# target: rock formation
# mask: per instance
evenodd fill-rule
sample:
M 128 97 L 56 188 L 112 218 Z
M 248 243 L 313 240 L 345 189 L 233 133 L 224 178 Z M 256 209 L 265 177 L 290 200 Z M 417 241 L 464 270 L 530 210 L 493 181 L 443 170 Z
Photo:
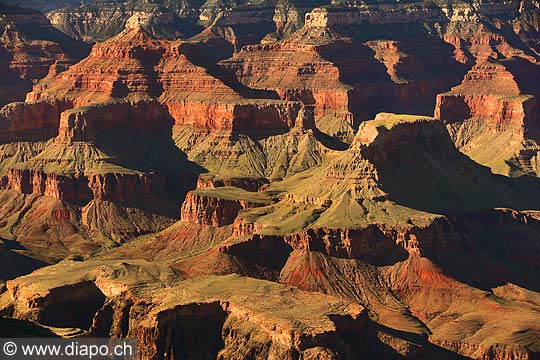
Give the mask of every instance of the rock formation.
M 33 84 L 58 67 L 62 69 L 84 57 L 86 52 L 86 46 L 77 42 L 54 28 L 43 14 L 39 12 L 14 6 L 2 5 L 0 7 L 0 54 L 1 58 L 0 67 L 0 107 L 11 102 L 24 100 L 25 94 L 31 90 Z
M 0 56 L 2 84 L 17 86 L 22 78 L 25 88 L 0 109 L 0 317 L 0 322 L 16 329 L 17 336 L 128 337 L 137 339 L 140 359 L 483 359 L 536 359 L 539 355 L 540 186 L 538 176 L 540 22 L 538 1 L 472 1 L 286 0 L 162 0 L 150 3 L 65 0 L 48 2 L 21 0 L 21 4 L 43 10 L 56 28 L 79 40 L 69 40 L 37 12 L 7 6 Z M 78 41 L 96 42 L 87 57 L 72 65 Z
M 88 42 L 100 42 L 120 33 L 126 26 L 130 26 L 136 23 L 143 25 L 154 35 L 168 38 L 189 37 L 200 30 L 198 26 L 181 18 L 171 9 L 156 3 L 139 3 L 122 2 L 103 4 L 97 2 L 74 6 L 68 6 L 53 10 L 47 13 L 48 18 L 53 26 L 71 37 Z
M 518 9 L 512 4 L 501 5 L 501 8 L 484 3 L 464 4 L 449 2 L 445 4 L 426 6 L 422 4 L 376 5 L 365 8 L 318 8 L 306 14 L 304 27 L 282 41 L 246 46 L 231 58 L 220 62 L 223 71 L 230 73 L 246 86 L 262 90 L 274 90 L 280 98 L 295 100 L 314 106 L 316 122 L 321 130 L 348 142 L 352 140 L 353 130 L 360 122 L 382 111 L 395 111 L 431 114 L 436 94 L 457 84 L 467 69 L 477 60 L 484 60 L 491 56 L 502 58 L 520 57 L 536 63 L 539 57 L 526 43 L 508 42 L 503 23 L 510 20 L 502 17 L 503 10 L 516 13 Z M 523 15 L 535 12 L 533 8 L 522 8 Z M 425 27 L 418 26 L 421 21 Z
M 447 122 L 454 141 L 461 150 L 475 160 L 490 167 L 494 172 L 516 176 L 523 174 L 538 174 L 537 160 L 539 132 L 537 120 L 540 115 L 539 99 L 540 89 L 535 81 L 540 75 L 540 67 L 528 61 L 517 58 L 498 61 L 490 58 L 485 61 L 477 63 L 465 77 L 461 85 L 455 87 L 449 92 L 438 95 L 435 116 Z M 503 149 L 499 148 L 504 141 L 508 145 Z
M 173 286 L 174 272 L 143 262 L 109 262 L 101 265 L 72 264 L 66 274 L 67 263 L 55 266 L 68 282 L 56 280 L 51 270 L 43 274 L 47 277 L 37 287 L 30 276 L 8 284 L 8 290 L 2 297 L 3 312 L 23 318 L 58 327 L 75 326 L 94 334 L 104 336 L 129 336 L 137 339 L 140 359 L 162 358 L 168 352 L 201 355 L 199 350 L 190 347 L 199 343 L 211 357 L 218 353 L 225 358 L 255 352 L 259 358 L 276 356 L 287 360 L 300 356 L 323 354 L 332 359 L 336 358 L 336 350 L 350 350 L 355 345 L 346 337 L 353 333 L 361 334 L 369 332 L 369 325 L 365 310 L 357 304 L 320 294 L 309 294 L 290 287 L 252 279 L 247 282 L 238 276 L 212 277 L 182 281 Z M 289 293 L 289 305 L 275 312 L 275 306 L 280 304 L 283 292 Z M 246 295 L 258 294 L 263 301 L 257 303 L 246 300 Z M 244 338 L 258 334 L 258 341 L 247 345 Z M 288 316 L 292 313 L 303 313 L 299 322 L 293 321 Z M 76 291 L 78 295 L 66 303 L 64 295 Z M 111 326 L 113 320 L 123 318 L 125 326 Z M 211 297 L 197 298 L 197 294 L 204 293 L 215 292 Z M 236 289 L 232 294 L 225 288 L 233 284 Z M 180 333 L 190 333 L 189 337 L 183 338 Z M 158 282 L 152 285 L 147 282 L 152 279 Z
M 217 227 L 232 224 L 241 210 L 267 205 L 272 200 L 264 196 L 255 196 L 238 188 L 228 187 L 221 187 L 217 190 L 200 190 L 188 193 L 181 209 L 181 220 L 188 221 L 203 225 L 212 225 Z

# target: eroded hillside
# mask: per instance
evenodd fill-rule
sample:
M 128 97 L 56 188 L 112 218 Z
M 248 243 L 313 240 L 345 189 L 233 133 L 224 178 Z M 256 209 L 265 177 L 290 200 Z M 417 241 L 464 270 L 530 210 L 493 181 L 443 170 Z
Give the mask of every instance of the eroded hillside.
M 539 79 L 540 6 L 537 1 L 381 1 L 317 3 L 281 0 L 256 2 L 188 1 L 85 3 L 74 1 L 21 3 L 46 12 L 3 6 L 1 71 L 16 80 L 0 83 L 0 91 L 12 95 L 14 83 L 23 95 L 7 99 L 0 111 L 0 314 L 14 326 L 59 336 L 136 337 L 142 359 L 185 359 L 534 359 L 540 355 L 540 281 L 536 275 L 540 257 Z M 22 20 L 29 15 L 50 38 L 35 37 L 36 23 Z

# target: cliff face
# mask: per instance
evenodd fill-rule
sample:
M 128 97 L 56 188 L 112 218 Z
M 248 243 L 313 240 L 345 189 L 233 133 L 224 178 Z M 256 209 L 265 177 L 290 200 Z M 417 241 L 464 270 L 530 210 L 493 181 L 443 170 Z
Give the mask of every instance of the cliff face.
M 249 87 L 267 90 L 275 90 L 282 99 L 302 102 L 307 105 L 315 105 L 315 115 L 316 119 L 326 116 L 336 116 L 346 123 L 352 125 L 352 116 L 348 109 L 349 87 L 339 81 L 339 72 L 336 66 L 319 55 L 312 46 L 302 44 L 302 42 L 291 41 L 287 44 L 275 44 L 251 46 L 247 46 L 231 59 L 220 62 L 226 70 L 234 73 L 242 83 Z M 281 67 L 284 71 L 275 71 Z M 286 61 L 288 66 L 282 66 Z
M 118 34 L 127 26 L 134 22 L 142 23 L 154 35 L 167 38 L 189 37 L 197 32 L 198 28 L 195 24 L 181 19 L 175 12 L 168 8 L 157 4 L 133 4 L 119 2 L 113 5 L 108 3 L 105 7 L 100 3 L 71 7 L 65 7 L 48 12 L 47 17 L 53 26 L 73 38 L 89 42 L 98 42 L 103 41 Z
M 33 194 L 49 196 L 56 199 L 74 203 L 84 203 L 90 200 L 90 192 L 88 186 L 88 180 L 84 178 L 70 178 L 53 174 L 47 174 L 37 171 L 29 170 L 9 169 L 7 176 L 7 180 L 5 188 L 14 190 L 23 194 Z
M 14 6 L 0 5 L 0 53 L 2 61 L 0 63 L 0 94 L 2 98 L 0 106 L 15 101 L 22 101 L 34 83 L 48 74 L 50 67 L 57 63 L 64 64 L 74 63 L 86 55 L 87 46 L 75 41 L 53 27 L 42 13 L 35 11 Z
M 57 142 L 61 142 L 70 143 L 76 141 L 91 141 L 96 139 L 100 134 L 120 128 L 130 129 L 143 132 L 150 134 L 159 135 L 171 126 L 171 120 L 167 111 L 159 104 L 153 101 L 141 102 L 135 103 L 123 102 L 113 103 L 103 103 L 92 106 L 79 107 L 70 109 L 61 113 L 59 118 Z
M 138 201 L 153 201 L 164 189 L 165 179 L 157 174 L 150 173 L 146 174 L 95 174 L 87 176 L 65 176 L 52 173 L 46 173 L 35 170 L 19 169 L 10 169 L 2 181 L 3 189 L 14 190 L 22 194 L 44 195 L 56 199 L 71 203 L 84 205 L 94 199 L 110 201 L 124 204 L 132 202 L 134 198 L 131 194 L 137 194 Z
M 27 97 L 27 101 L 32 102 L 50 99 L 69 99 L 76 106 L 84 106 L 102 102 L 110 102 L 116 99 L 127 99 L 132 103 L 137 103 L 143 100 L 155 99 L 165 108 L 160 110 L 160 105 L 150 103 L 142 103 L 135 106 L 118 104 L 105 108 L 101 105 L 93 109 L 82 109 L 65 115 L 61 125 L 62 131 L 67 131 L 65 127 L 71 122 L 76 126 L 83 126 L 89 131 L 105 130 L 115 127 L 129 127 L 140 129 L 151 118 L 166 118 L 167 111 L 173 119 L 175 124 L 186 124 L 205 129 L 232 129 L 245 130 L 251 128 L 289 128 L 293 126 L 301 105 L 289 102 L 266 100 L 247 100 L 216 78 L 210 75 L 204 68 L 194 65 L 187 57 L 192 51 L 189 46 L 178 43 L 170 43 L 155 39 L 138 25 L 134 25 L 114 38 L 94 46 L 90 56 L 68 70 L 56 76 L 51 76 L 40 83 Z M 108 117 L 116 119 L 116 124 L 104 119 L 101 124 L 84 125 L 87 120 L 79 119 L 83 110 L 86 118 L 99 117 L 99 111 L 106 112 Z M 136 123 L 123 123 L 122 119 L 131 114 L 133 118 L 140 118 L 135 113 L 143 115 Z M 159 122 L 148 126 L 154 126 L 158 132 L 162 127 Z
M 239 189 L 223 187 L 216 191 L 207 191 L 201 190 L 188 193 L 181 209 L 181 220 L 188 221 L 202 225 L 212 225 L 218 227 L 233 224 L 239 212 L 244 209 L 252 208 L 267 205 L 271 200 L 263 197 L 259 199 L 243 199 L 241 194 L 249 195 Z M 238 193 L 236 198 L 221 198 L 220 193 L 226 194 L 228 189 Z
M 462 151 L 478 161 L 491 167 L 493 171 L 516 176 L 524 173 L 537 174 L 536 162 L 538 131 L 538 125 L 534 120 L 540 115 L 539 98 L 539 89 L 532 79 L 537 78 L 540 74 L 538 66 L 525 60 L 516 59 L 501 61 L 489 59 L 475 65 L 465 77 L 460 85 L 455 87 L 449 92 L 438 95 L 435 111 L 435 116 L 447 122 L 455 143 Z M 496 139 L 504 138 L 509 145 L 504 151 L 498 148 L 501 140 Z M 488 143 L 482 150 L 478 148 L 479 142 Z
M 460 85 L 455 87 L 447 94 L 438 95 L 437 105 L 435 112 L 435 117 L 452 122 L 463 121 L 470 118 L 478 118 L 491 124 L 488 128 L 494 131 L 512 128 L 522 136 L 535 137 L 535 123 L 526 123 L 538 116 L 537 96 L 540 90 L 534 83 L 534 79 L 540 75 L 540 69 L 535 65 L 527 61 L 514 59 L 500 62 L 491 59 L 478 64 L 467 73 Z
M 302 118 L 300 104 L 281 100 L 246 99 L 204 69 L 187 59 L 196 52 L 192 45 L 155 39 L 137 21 L 116 37 L 95 45 L 87 58 L 65 71 L 51 71 L 27 96 L 27 102 L 9 104 L 1 110 L 2 142 L 11 148 L 16 141 L 33 141 L 37 150 L 33 156 L 22 156 L 10 152 L 2 162 L 2 190 L 12 190 L 32 198 L 44 196 L 76 206 L 77 217 L 72 219 L 75 233 L 88 231 L 93 237 L 96 233 L 119 244 L 127 237 L 146 233 L 169 222 L 164 217 L 178 217 L 179 206 L 171 206 L 173 201 L 181 201 L 197 171 L 166 135 L 173 126 L 187 126 L 206 131 L 242 131 L 246 132 L 285 131 L 295 126 L 297 118 Z M 127 211 L 126 207 L 139 209 L 134 212 Z M 224 222 L 234 222 L 234 216 Z M 51 233 L 54 238 L 61 233 Z M 189 170 L 183 173 L 187 163 Z M 108 216 L 113 217 L 102 222 Z
M 22 280 L 9 283 L 8 292 L 2 296 L 3 311 L 21 318 L 37 320 L 47 324 L 81 328 L 92 334 L 128 336 L 137 339 L 140 359 L 156 359 L 170 352 L 202 355 L 197 346 L 204 346 L 204 353 L 214 357 L 218 352 L 225 358 L 231 358 L 239 353 L 244 354 L 255 353 L 258 358 L 278 357 L 284 359 L 292 359 L 303 354 L 324 354 L 331 359 L 337 358 L 339 351 L 358 351 L 346 337 L 352 333 L 362 334 L 370 330 L 365 311 L 361 306 L 320 294 L 308 294 L 285 286 L 253 279 L 247 282 L 237 276 L 209 277 L 172 284 L 178 281 L 170 270 L 143 262 L 109 262 L 98 267 L 85 265 L 72 267 L 67 274 L 69 285 L 61 286 L 51 277 L 38 288 Z M 282 312 L 274 311 L 283 291 L 290 292 L 288 308 Z M 162 274 L 161 280 L 156 279 L 158 284 L 167 285 L 166 291 L 146 282 L 154 274 Z M 305 312 L 299 324 L 291 321 L 286 314 L 297 311 Z M 245 295 L 254 291 L 266 300 L 255 302 L 246 301 Z M 62 299 L 62 293 L 78 292 L 69 303 Z M 209 299 L 197 298 L 197 293 L 210 291 L 214 294 Z M 121 320 L 126 326 L 118 327 L 109 325 L 113 319 Z M 247 341 L 256 333 L 258 341 Z M 93 279 L 88 281 L 81 280 L 85 275 Z M 190 333 L 187 337 L 179 334 Z M 61 317 L 52 315 L 63 313 Z
M 41 101 L 29 103 L 24 103 L 18 102 L 9 104 L 3 107 L 0 111 L 0 125 L 3 131 L 0 139 L 3 143 L 17 141 L 31 140 L 35 141 L 46 140 L 59 134 L 58 133 L 60 114 L 71 106 L 71 101 L 54 100 L 49 101 Z
M 43 16 L 15 14 L 1 37 L 11 44 L 0 49 L 0 64 L 7 64 L 5 75 L 40 79 L 22 102 L 8 104 L 0 110 L 0 315 L 44 324 L 62 336 L 128 337 L 137 339 L 141 359 L 187 358 L 238 359 L 451 359 L 462 357 L 485 359 L 538 358 L 539 309 L 540 189 L 536 176 L 513 178 L 494 174 L 479 162 L 507 175 L 540 174 L 538 74 L 539 5 L 537 1 L 333 1 L 329 1 L 159 0 L 149 4 L 119 1 L 115 3 L 35 2 L 33 6 L 46 6 L 55 25 L 78 39 L 99 40 L 85 59 L 72 66 L 62 40 L 39 42 L 19 29 L 51 30 Z M 198 20 L 207 28 L 188 40 L 181 40 Z M 26 59 L 14 50 L 28 51 L 38 57 Z
M 484 62 L 488 57 L 507 58 L 518 57 L 536 63 L 539 57 L 526 42 L 512 41 L 506 29 L 516 18 L 533 16 L 535 7 L 525 3 L 521 8 L 515 4 L 459 3 L 450 2 L 443 4 L 373 4 L 366 8 L 318 8 L 306 14 L 304 26 L 290 36 L 280 41 L 264 42 L 260 45 L 246 46 L 231 58 L 219 63 L 225 72 L 232 73 L 242 84 L 255 89 L 275 91 L 281 98 L 295 100 L 315 106 L 315 116 L 320 130 L 349 142 L 352 138 L 350 128 L 382 111 L 430 114 L 435 104 L 436 95 L 458 83 L 469 68 L 477 61 Z

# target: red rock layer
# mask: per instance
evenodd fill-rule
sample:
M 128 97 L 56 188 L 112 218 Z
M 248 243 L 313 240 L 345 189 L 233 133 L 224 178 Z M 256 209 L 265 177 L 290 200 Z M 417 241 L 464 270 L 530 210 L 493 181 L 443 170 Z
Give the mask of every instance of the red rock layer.
M 141 29 L 129 29 L 115 37 L 94 46 L 89 56 L 73 66 L 68 71 L 61 73 L 56 77 L 48 78 L 34 87 L 33 91 L 27 95 L 27 101 L 36 101 L 41 99 L 68 98 L 74 99 L 74 106 L 80 106 L 127 96 L 146 96 L 150 94 L 159 94 L 160 90 L 153 67 L 159 60 L 161 55 L 165 50 L 164 42 L 155 39 Z
M 94 199 L 100 200 L 104 200 L 122 203 L 128 203 L 134 200 L 151 201 L 163 190 L 165 183 L 165 178 L 159 174 L 153 173 L 146 173 L 144 174 L 95 174 L 88 177 L 88 186 L 92 191 Z
M 133 103 L 117 101 L 74 108 L 61 113 L 57 141 L 62 142 L 70 143 L 74 141 L 92 141 L 101 133 L 121 128 L 142 131 L 148 134 L 158 135 L 162 133 L 171 126 L 172 121 L 166 109 L 161 105 L 154 101 L 141 101 Z
M 331 27 L 306 26 L 281 42 L 270 44 L 246 46 L 231 58 L 219 63 L 225 72 L 233 74 L 245 86 L 261 90 L 274 90 L 282 99 L 298 101 L 314 107 L 315 119 L 323 124 L 334 118 L 352 125 L 373 116 L 380 111 L 389 111 L 419 113 L 430 113 L 435 95 L 458 81 L 463 71 L 462 66 L 453 59 L 450 47 L 439 39 L 421 38 L 422 46 L 411 40 L 389 41 L 368 41 L 364 45 L 346 36 Z M 444 67 L 448 72 L 439 72 Z
M 57 199 L 75 203 L 86 202 L 91 197 L 91 193 L 88 187 L 88 180 L 83 177 L 71 178 L 54 174 L 46 174 L 42 172 L 33 170 L 10 169 L 5 177 L 7 179 L 3 181 L 5 188 L 14 190 L 22 194 L 36 194 L 49 196 Z
M 458 231 L 459 227 L 453 222 L 444 219 L 440 219 L 427 226 L 413 226 L 391 227 L 380 225 L 371 225 L 361 229 L 341 229 L 315 228 L 288 235 L 277 236 L 283 244 L 287 244 L 294 250 L 301 250 L 321 252 L 329 256 L 352 259 L 382 259 L 390 257 L 405 258 L 407 254 L 415 256 L 424 256 L 431 253 L 469 246 L 469 240 Z M 239 227 L 234 231 L 242 236 L 253 234 L 252 226 L 256 228 L 256 224 L 245 224 L 234 222 Z M 275 238 L 275 236 L 263 236 L 262 238 Z M 227 253 L 227 248 L 222 250 Z
M 56 76 L 52 75 L 37 85 L 27 97 L 27 102 L 55 99 L 65 99 L 71 101 L 75 107 L 85 106 L 98 103 L 115 103 L 104 108 L 100 106 L 90 109 L 81 109 L 66 113 L 61 122 L 61 136 L 64 140 L 73 137 L 82 141 L 85 137 L 77 127 L 86 129 L 91 138 L 96 131 L 119 127 L 130 127 L 159 130 L 166 116 L 156 124 L 156 112 L 168 112 L 175 124 L 192 126 L 204 129 L 234 129 L 239 130 L 292 128 L 301 104 L 272 100 L 247 100 L 202 68 L 193 64 L 185 54 L 193 54 L 193 46 L 158 40 L 139 27 L 127 29 L 115 37 L 94 46 L 89 57 Z M 131 110 L 128 104 L 118 104 L 118 99 L 127 100 L 133 104 Z M 151 98 L 162 105 L 163 111 L 157 104 L 149 105 Z M 105 113 L 109 114 L 103 119 L 96 119 Z
M 34 141 L 45 140 L 58 135 L 58 131 L 60 119 L 60 114 L 71 106 L 71 101 L 63 100 L 51 100 L 49 101 L 42 101 L 27 103 L 12 103 L 7 105 L 0 110 L 0 142 L 27 141 Z
M 241 131 L 258 130 L 275 130 L 292 128 L 301 107 L 300 103 L 288 102 L 281 102 L 273 100 L 259 101 L 251 101 L 243 100 L 239 103 L 214 103 L 183 101 L 179 102 L 169 102 L 165 104 L 168 110 L 175 121 L 175 125 L 190 125 L 199 129 L 214 130 L 237 130 Z
M 461 155 L 455 148 L 444 126 L 432 118 L 420 118 L 416 121 L 407 122 L 391 125 L 391 129 L 385 129 L 383 123 L 390 120 L 395 114 L 382 113 L 377 116 L 375 121 L 362 123 L 352 146 L 361 149 L 363 155 L 379 169 L 383 169 L 391 164 L 414 166 L 417 158 L 416 154 L 426 151 L 444 161 L 457 158 Z
M 85 204 L 94 199 L 110 201 L 120 203 L 131 203 L 136 200 L 143 201 L 153 201 L 155 197 L 164 187 L 165 179 L 155 173 L 141 174 L 95 174 L 87 176 L 64 176 L 52 173 L 46 173 L 36 170 L 10 169 L 1 181 L 2 189 L 11 189 L 23 194 L 34 194 L 47 196 L 74 204 Z
M 234 221 L 233 226 L 233 232 L 232 236 L 238 238 L 253 235 L 259 230 L 263 228 L 262 227 L 256 223 L 248 222 L 244 219 L 240 217 L 237 216 Z
M 0 96 L 0 107 L 13 101 L 23 101 L 26 93 L 31 90 L 32 84 L 47 75 L 51 66 L 58 62 L 67 62 L 71 63 L 83 57 L 86 52 L 86 46 L 73 40 L 53 27 L 42 13 L 28 9 L 0 4 Z
M 250 208 L 262 206 L 266 204 L 240 199 L 225 199 L 202 193 L 197 193 L 196 191 L 187 193 L 181 209 L 181 220 L 195 223 L 203 225 L 212 225 L 218 227 L 233 224 L 240 210 Z
M 518 59 L 499 61 L 490 59 L 474 66 L 467 74 L 460 85 L 453 88 L 450 92 L 438 95 L 435 113 L 435 117 L 450 122 L 459 122 L 471 118 L 481 119 L 488 124 L 487 131 L 495 132 L 509 130 L 521 136 L 538 136 L 539 126 L 535 120 L 540 116 L 540 86 L 536 83 L 536 79 L 540 78 L 540 67 L 524 60 Z
M 338 68 L 331 62 L 324 59 L 317 51 L 315 46 L 294 39 L 282 43 L 246 46 L 232 58 L 221 62 L 221 66 L 228 72 L 232 72 L 247 87 L 265 90 L 275 90 L 282 99 L 302 102 L 307 105 L 315 105 L 315 117 L 319 118 L 328 115 L 341 118 L 352 124 L 352 115 L 349 110 L 349 92 L 351 88 L 339 81 L 340 74 Z

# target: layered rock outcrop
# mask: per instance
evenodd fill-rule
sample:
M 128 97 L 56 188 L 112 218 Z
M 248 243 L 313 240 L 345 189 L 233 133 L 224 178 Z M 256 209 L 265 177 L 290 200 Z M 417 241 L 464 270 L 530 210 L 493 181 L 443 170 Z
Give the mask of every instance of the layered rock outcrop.
M 539 95 L 540 91 L 534 80 L 540 76 L 540 66 L 525 60 L 516 58 L 509 60 L 499 61 L 491 59 L 476 64 L 465 77 L 460 85 L 455 87 L 449 92 L 438 95 L 435 111 L 435 116 L 447 123 L 454 141 L 461 150 L 477 161 L 491 167 L 494 172 L 517 176 L 524 173 L 537 174 L 537 164 L 538 142 L 540 131 L 536 120 L 540 115 Z M 502 140 L 508 144 L 506 148 L 500 149 Z M 480 148 L 480 143 L 487 144 Z
M 246 190 L 247 191 L 256 192 L 264 185 L 268 183 L 267 179 L 262 178 L 248 177 L 228 177 L 222 178 L 218 176 L 211 174 L 201 174 L 198 178 L 196 187 L 199 189 L 213 189 L 226 186 L 231 186 Z
M 125 27 L 135 23 L 143 24 L 154 35 L 167 38 L 189 37 L 195 34 L 200 28 L 194 24 L 182 19 L 171 9 L 155 3 L 139 4 L 133 3 L 119 2 L 114 4 L 102 4 L 98 3 L 73 6 L 68 6 L 53 10 L 47 13 L 47 17 L 53 26 L 73 38 L 89 42 L 101 42 L 120 33 Z
M 26 103 L 11 104 L 2 110 L 4 131 L 0 137 L 3 142 L 22 140 L 45 141 L 55 136 L 54 144 L 48 144 L 43 152 L 34 159 L 30 159 L 9 172 L 3 183 L 4 189 L 13 189 L 22 193 L 44 195 L 83 205 L 93 200 L 130 203 L 130 190 L 137 194 L 137 203 L 154 200 L 167 184 L 176 183 L 179 176 L 172 174 L 173 170 L 164 170 L 162 175 L 148 165 L 134 171 L 131 150 L 120 150 L 105 137 L 114 132 L 128 131 L 140 137 L 156 139 L 169 131 L 173 125 L 194 127 L 206 131 L 240 131 L 247 132 L 284 131 L 294 127 L 297 118 L 302 117 L 301 104 L 290 101 L 246 99 L 202 68 L 189 61 L 188 55 L 193 56 L 193 47 L 179 42 L 170 42 L 156 39 L 138 24 L 133 24 L 117 36 L 94 46 L 89 57 L 59 74 L 51 73 L 28 94 Z M 63 170 L 53 166 L 54 162 L 65 164 Z M 89 158 L 80 159 L 79 151 Z
M 50 67 L 57 63 L 73 63 L 86 55 L 87 47 L 81 43 L 75 41 L 53 27 L 43 14 L 36 11 L 15 6 L 1 4 L 0 9 L 0 55 L 2 59 L 0 63 L 0 106 L 15 101 L 23 101 L 26 93 L 30 90 L 33 84 L 48 74 Z
M 212 225 L 218 227 L 233 224 L 238 215 L 239 211 L 246 209 L 267 205 L 272 202 L 268 196 L 250 193 L 241 189 L 232 187 L 222 187 L 215 190 L 197 190 L 188 193 L 181 209 L 181 220 L 188 221 L 203 225 Z
M 53 173 L 45 173 L 38 170 L 18 169 L 10 169 L 2 181 L 2 189 L 11 189 L 23 194 L 43 195 L 71 203 L 84 205 L 94 199 L 116 202 L 122 204 L 126 204 L 138 201 L 142 202 L 155 200 L 164 190 L 165 180 L 162 176 L 154 173 L 142 174 L 116 174 L 112 173 L 106 174 L 101 174 L 66 176 Z
M 535 63 L 539 58 L 528 44 L 510 40 L 504 27 L 522 11 L 524 15 L 529 10 L 521 9 L 515 4 L 491 4 L 481 3 L 465 4 L 449 2 L 442 4 L 372 4 L 368 7 L 340 7 L 318 8 L 307 14 L 304 27 L 282 41 L 246 46 L 231 58 L 220 62 L 221 68 L 234 75 L 243 85 L 260 90 L 274 90 L 281 98 L 295 100 L 315 106 L 315 115 L 318 127 L 324 132 L 350 142 L 352 138 L 350 128 L 382 111 L 428 113 L 432 112 L 436 95 L 456 84 L 475 61 L 484 62 L 488 57 L 506 58 L 519 57 Z M 381 25 L 393 27 L 390 35 Z M 360 31 L 360 27 L 369 29 L 368 33 Z M 416 26 L 421 21 L 427 28 Z M 502 9 L 512 14 L 508 17 Z
M 72 106 L 71 101 L 59 100 L 51 100 L 26 103 L 18 102 L 9 104 L 3 107 L 0 111 L 0 127 L 2 131 L 0 138 L 1 143 L 20 141 L 40 141 L 49 139 L 58 135 L 59 122 L 61 113 Z
M 57 141 L 64 143 L 71 143 L 77 141 L 93 141 L 101 134 L 110 131 L 121 129 L 128 129 L 143 132 L 147 134 L 160 135 L 171 126 L 172 120 L 168 112 L 158 103 L 154 101 L 141 101 L 136 103 L 124 102 L 118 102 L 102 103 L 69 109 L 61 113 L 59 121 Z
M 292 102 L 269 100 L 247 100 L 216 78 L 212 76 L 203 68 L 195 65 L 186 56 L 193 52 L 190 46 L 158 40 L 137 25 L 126 30 L 117 36 L 103 43 L 95 45 L 89 57 L 57 76 L 52 76 L 40 83 L 27 97 L 27 101 L 44 101 L 48 99 L 63 99 L 71 101 L 75 107 L 84 106 L 105 102 L 115 102 L 109 109 L 105 110 L 110 118 L 117 112 L 125 113 L 141 111 L 142 118 L 138 120 L 142 125 L 148 117 L 157 116 L 156 112 L 168 112 L 176 124 L 186 124 L 205 129 L 236 129 L 244 131 L 250 129 L 275 129 L 292 127 L 300 109 L 300 105 Z M 136 128 L 141 127 L 136 124 L 125 124 L 121 122 L 127 116 L 114 116 L 118 120 L 118 124 L 98 125 L 109 127 L 119 127 L 132 125 Z M 95 108 L 83 109 L 89 117 L 100 115 L 95 112 L 107 105 L 101 105 Z M 116 99 L 127 99 L 133 104 L 129 110 L 129 104 L 119 104 Z M 151 99 L 155 99 L 165 109 L 159 109 L 159 104 L 152 105 Z M 154 126 L 160 130 L 160 124 L 154 124 L 147 127 Z M 154 110 L 145 108 L 154 105 Z M 65 117 L 80 116 L 71 114 Z M 69 119 L 65 118 L 62 125 Z
M 240 352 L 243 356 L 254 352 L 258 358 L 277 357 L 288 360 L 300 356 L 324 354 L 330 359 L 337 359 L 340 352 L 355 352 L 360 350 L 345 338 L 352 333 L 362 334 L 368 331 L 369 325 L 365 310 L 359 305 L 320 294 L 307 294 L 289 287 L 253 279 L 243 279 L 237 276 L 212 277 L 183 281 L 175 277 L 173 271 L 144 262 L 109 262 L 103 265 L 71 264 L 71 269 L 63 275 L 68 278 L 69 285 L 60 285 L 50 276 L 38 286 L 24 282 L 24 278 L 8 284 L 8 292 L 2 296 L 2 312 L 23 319 L 38 320 L 45 324 L 78 327 L 86 330 L 91 334 L 125 336 L 137 339 L 140 359 L 161 358 L 165 353 L 201 354 L 191 346 L 199 344 L 210 357 L 218 353 L 225 358 L 231 358 Z M 289 292 L 289 306 L 276 312 L 275 307 L 284 291 Z M 245 295 L 254 291 L 266 300 L 259 303 L 246 300 Z M 286 315 L 301 310 L 305 314 L 295 323 Z M 70 304 L 61 298 L 62 293 L 77 291 Z M 146 282 L 159 273 L 161 277 L 155 285 Z M 112 325 L 114 319 L 121 320 L 125 325 Z M 259 341 L 248 341 L 256 333 Z M 57 266 L 58 270 L 65 269 L 65 263 Z M 191 334 L 187 337 L 180 336 L 180 332 Z M 167 286 L 160 290 L 159 284 Z M 82 280 L 85 275 L 91 280 Z M 204 322 L 204 327 L 195 324 Z
M 63 335 L 137 338 L 141 359 L 177 358 L 336 359 L 451 359 L 462 356 L 481 359 L 534 358 L 538 356 L 539 264 L 540 243 L 539 184 L 535 177 L 512 178 L 496 176 L 455 148 L 518 152 L 518 158 L 502 157 L 528 174 L 540 163 L 537 119 L 538 5 L 534 0 L 447 2 L 353 0 L 312 11 L 313 6 L 328 5 L 329 1 L 232 1 L 205 2 L 201 13 L 209 28 L 188 41 L 167 41 L 153 36 L 178 23 L 172 12 L 154 4 L 141 5 L 136 16 L 116 11 L 140 5 L 122 2 L 80 6 L 81 17 L 65 9 L 56 12 L 68 30 L 88 39 L 120 31 L 117 36 L 95 45 L 89 57 L 68 69 L 64 60 L 58 61 L 22 103 L 10 104 L 0 111 L 0 236 L 9 247 L 0 252 L 0 314 L 55 327 Z M 192 21 L 198 16 L 201 3 L 189 1 L 159 2 Z M 20 267 L 32 255 L 57 264 L 15 279 L 45 264 Z M 383 111 L 432 113 L 436 93 L 440 93 L 436 117 L 377 113 Z M 90 15 L 118 13 L 120 19 L 94 18 Z M 126 22 L 125 32 L 115 27 Z
M 501 61 L 489 59 L 485 62 L 479 63 L 468 72 L 460 85 L 455 87 L 448 93 L 438 95 L 435 113 L 437 118 L 453 123 L 463 121 L 472 118 L 480 119 L 490 124 L 486 129 L 493 132 L 511 129 L 517 135 L 531 137 L 537 136 L 537 126 L 533 120 L 539 116 L 538 97 L 540 90 L 534 80 L 540 76 L 540 67 L 525 60 L 516 59 Z

